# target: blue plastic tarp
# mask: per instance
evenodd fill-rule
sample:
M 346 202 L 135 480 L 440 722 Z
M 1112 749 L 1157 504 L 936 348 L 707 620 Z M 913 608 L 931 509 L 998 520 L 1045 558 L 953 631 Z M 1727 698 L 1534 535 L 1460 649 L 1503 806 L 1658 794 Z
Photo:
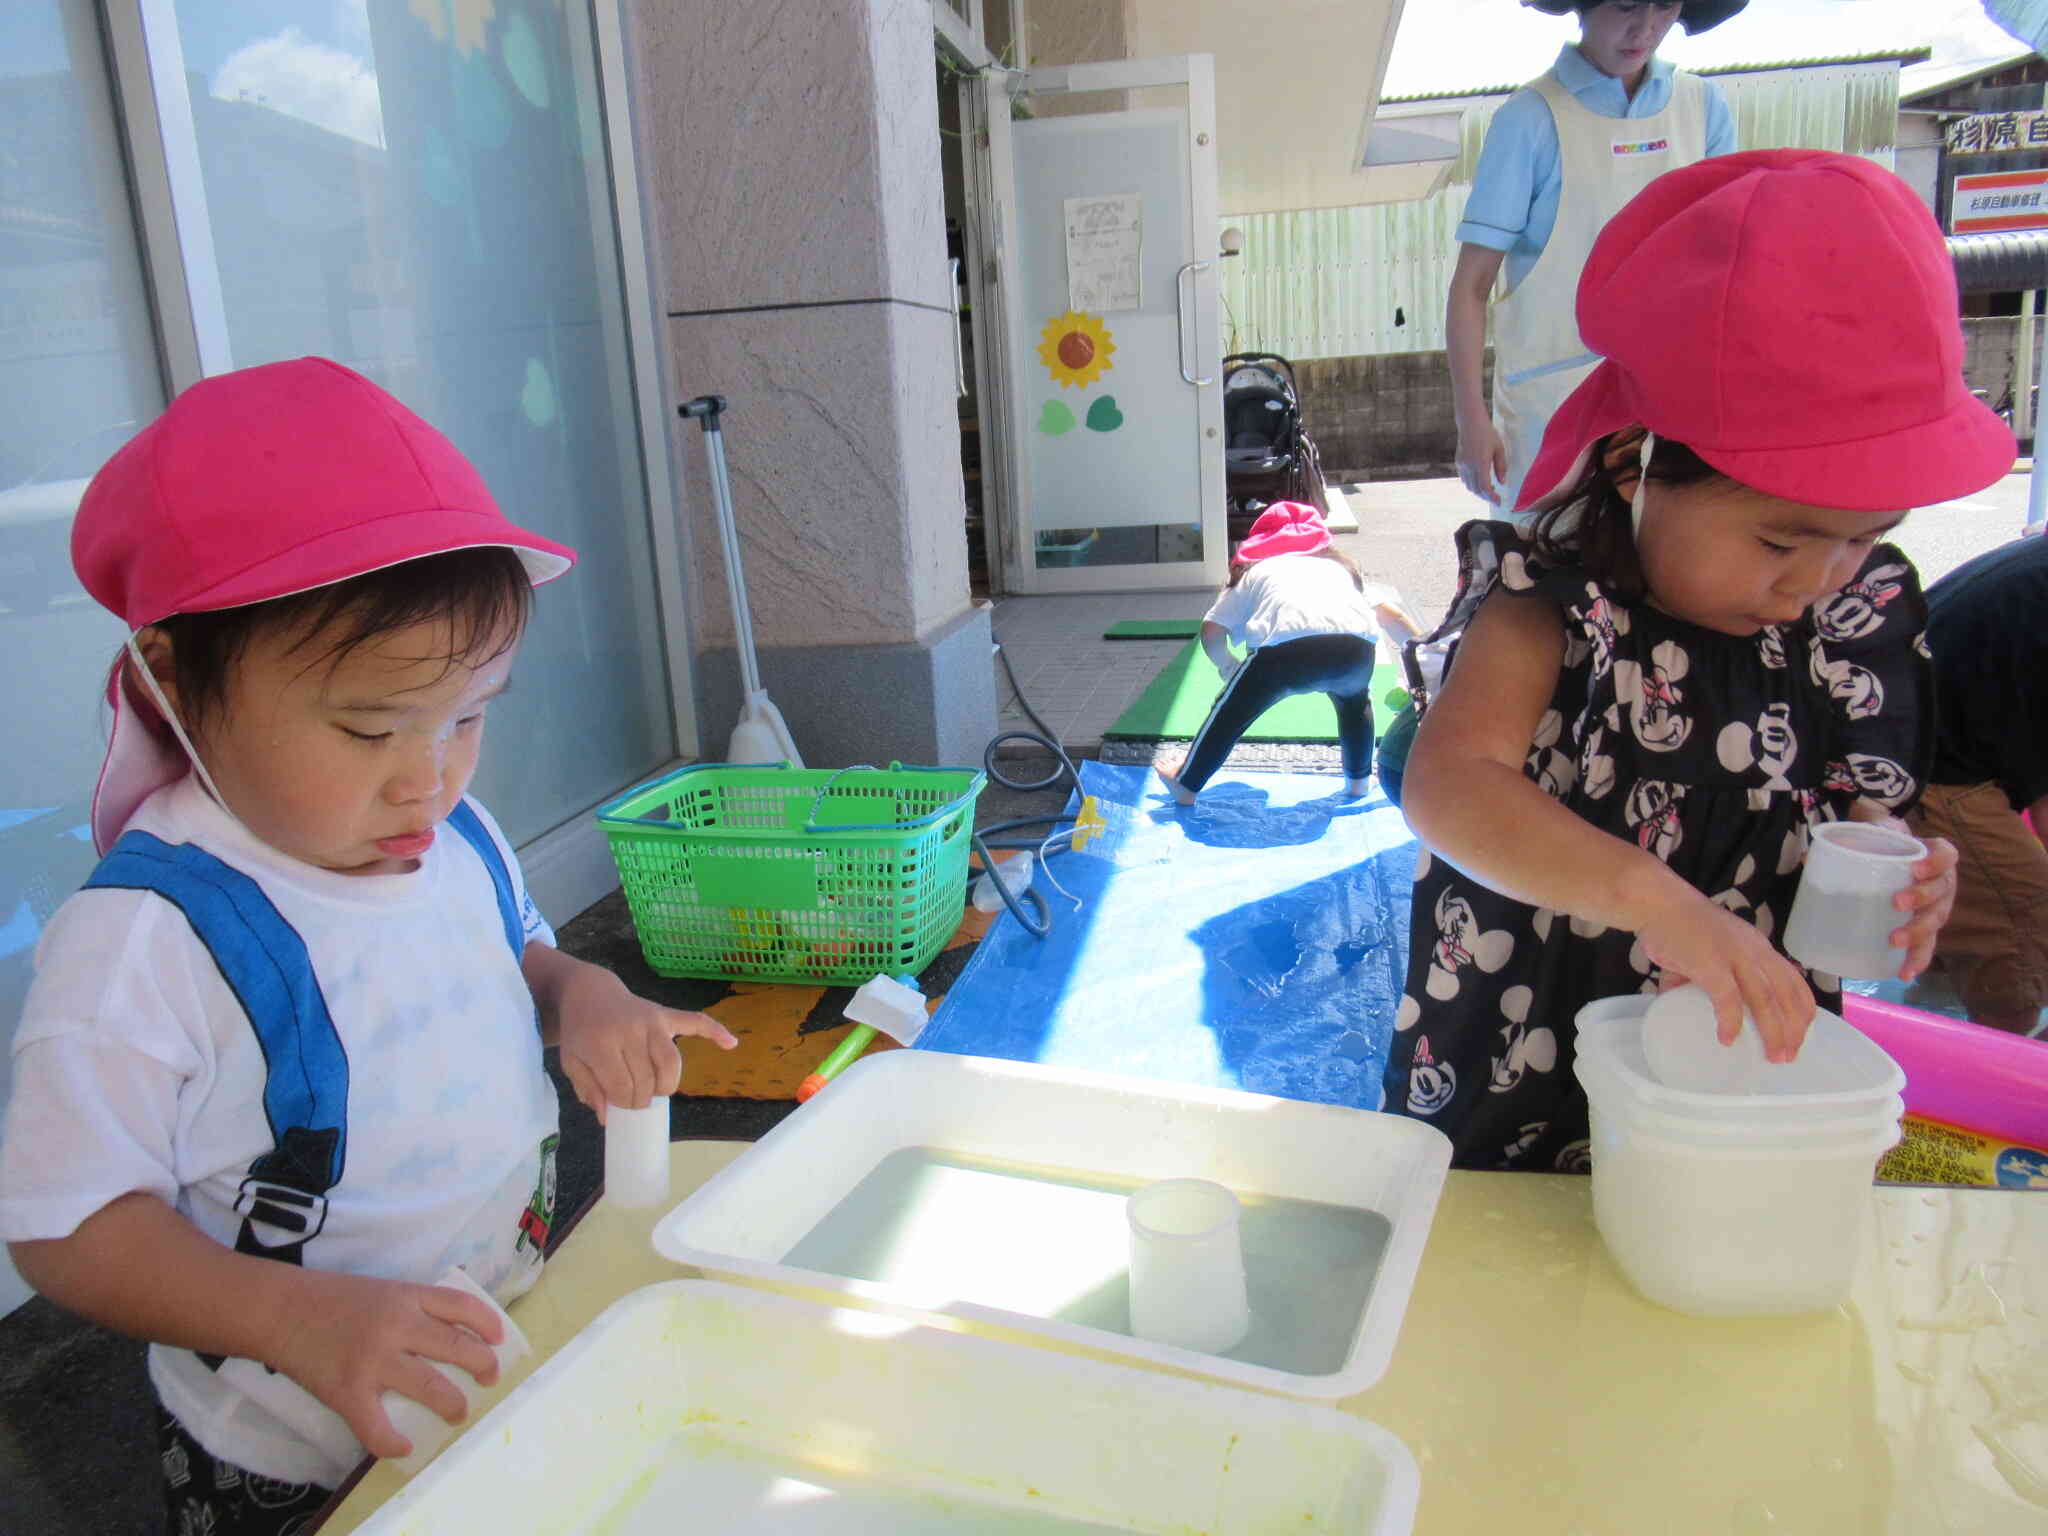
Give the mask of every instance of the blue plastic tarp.
M 1357 802 L 1341 797 L 1341 780 L 1329 775 L 1233 773 L 1212 781 L 1195 807 L 1178 807 L 1150 769 L 1086 762 L 1081 783 L 1108 825 L 1082 849 L 1056 855 L 1034 877 L 1052 912 L 1052 933 L 1035 939 L 1006 911 L 999 916 L 922 1034 L 919 1048 L 1053 1064 L 1376 1109 L 1393 1015 L 1403 990 L 1416 842 L 1399 812 L 1378 791 Z M 1050 884 L 1054 878 L 1082 903 L 1079 909 Z

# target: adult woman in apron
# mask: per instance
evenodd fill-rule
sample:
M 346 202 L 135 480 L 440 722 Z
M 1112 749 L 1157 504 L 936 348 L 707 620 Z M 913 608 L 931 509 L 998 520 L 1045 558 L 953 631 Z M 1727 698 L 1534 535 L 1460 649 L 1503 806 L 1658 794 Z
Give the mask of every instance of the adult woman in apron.
M 1504 103 L 1490 128 L 1459 237 L 1460 250 L 1447 301 L 1447 341 L 1458 430 L 1458 473 L 1468 489 L 1509 513 L 1553 411 L 1598 361 L 1583 347 L 1574 318 L 1577 279 L 1594 240 L 1609 218 L 1659 174 L 1736 147 L 1732 118 L 1713 87 L 1654 58 L 1674 22 L 1697 34 L 1745 8 L 1740 0 L 1522 0 L 1549 14 L 1580 13 L 1581 40 L 1562 49 L 1554 67 Z M 1506 295 L 1493 303 L 1494 395 L 1490 417 L 1482 381 L 1487 309 L 1504 265 Z

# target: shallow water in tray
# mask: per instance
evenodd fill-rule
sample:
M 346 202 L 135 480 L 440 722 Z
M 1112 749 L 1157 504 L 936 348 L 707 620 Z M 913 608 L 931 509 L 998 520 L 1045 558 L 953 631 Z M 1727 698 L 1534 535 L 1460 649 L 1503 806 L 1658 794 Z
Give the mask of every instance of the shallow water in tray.
M 908 1487 L 805 1464 L 785 1455 L 736 1442 L 699 1430 L 680 1436 L 640 1484 L 621 1491 L 616 1503 L 587 1530 L 587 1536 L 675 1536 L 679 1532 L 815 1533 L 821 1536 L 943 1536 L 969 1530 L 980 1536 L 1043 1536 L 1131 1529 L 1058 1516 L 1042 1510 L 1006 1508 L 979 1499 Z
M 1129 1335 L 1127 1196 L 1144 1182 L 1090 1171 L 1011 1163 L 928 1147 L 909 1147 L 885 1156 L 782 1260 L 787 1265 L 891 1286 L 915 1303 L 937 1306 L 955 1298 L 1034 1317 Z M 1244 1341 L 1222 1358 L 1303 1375 L 1329 1374 L 1344 1366 L 1390 1234 L 1390 1222 L 1378 1213 L 1338 1205 L 1238 1191 L 1251 1327 Z

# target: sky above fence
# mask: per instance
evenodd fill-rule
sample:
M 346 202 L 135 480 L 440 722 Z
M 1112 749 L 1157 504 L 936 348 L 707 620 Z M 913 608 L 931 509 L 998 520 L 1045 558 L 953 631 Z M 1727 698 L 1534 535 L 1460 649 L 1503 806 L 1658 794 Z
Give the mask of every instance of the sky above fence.
M 1980 0 L 1754 0 L 1745 12 L 1695 39 L 1675 27 L 1661 53 L 1675 63 L 1694 68 L 1931 47 L 1934 61 L 1947 62 L 2003 53 L 2022 46 L 1988 16 Z M 1388 97 L 1524 82 L 1546 69 L 1560 45 L 1577 37 L 1577 21 L 1528 9 L 1513 0 L 1406 0 L 1383 88 Z

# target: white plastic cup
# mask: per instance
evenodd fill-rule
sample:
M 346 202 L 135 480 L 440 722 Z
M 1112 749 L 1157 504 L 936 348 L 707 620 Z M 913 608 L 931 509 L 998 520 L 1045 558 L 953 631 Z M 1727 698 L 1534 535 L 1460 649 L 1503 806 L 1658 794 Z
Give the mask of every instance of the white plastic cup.
M 1841 820 L 1812 828 L 1805 866 L 1784 935 L 1786 953 L 1813 969 L 1843 978 L 1880 979 L 1897 975 L 1905 953 L 1888 939 L 1908 918 L 1892 906 L 1892 898 L 1911 883 L 1911 866 L 1927 855 L 1925 844 L 1892 828 Z
M 1241 1343 L 1250 1326 L 1237 1198 L 1228 1188 L 1204 1179 L 1180 1178 L 1157 1182 L 1133 1193 L 1126 1204 L 1130 1237 L 1130 1319 L 1133 1336 L 1202 1353 L 1221 1354 Z
M 619 1207 L 642 1209 L 665 1203 L 670 1193 L 670 1099 L 658 1096 L 646 1108 L 634 1109 L 611 1103 L 606 1109 L 604 1199 Z
M 998 883 L 1014 896 L 1020 896 L 1031 883 L 1035 856 L 1030 849 L 1019 849 L 998 856 L 993 868 L 978 877 L 972 889 L 972 903 L 978 912 L 993 913 L 1005 905 Z
M 1694 1093 L 1749 1094 L 1757 1092 L 1771 1066 L 1752 1016 L 1745 1009 L 1735 1041 L 1724 1047 L 1718 1037 L 1718 1024 L 1712 1000 L 1697 985 L 1685 985 L 1661 994 L 1642 1015 L 1642 1045 L 1651 1074 L 1666 1086 Z
M 399 1393 L 385 1390 L 381 1402 L 395 1430 L 411 1442 L 412 1451 L 392 1463 L 408 1478 L 425 1466 L 455 1433 L 458 1426 L 449 1424 L 438 1412 Z M 500 1382 L 512 1365 L 532 1352 L 530 1344 L 520 1329 L 489 1294 L 458 1266 L 452 1268 L 435 1281 L 435 1285 L 463 1291 L 484 1302 L 498 1317 L 503 1331 L 500 1343 L 491 1347 L 498 1365 Z M 442 1361 L 428 1362 L 456 1387 L 465 1400 L 466 1410 L 465 1424 L 473 1423 L 484 1388 L 467 1371 Z

